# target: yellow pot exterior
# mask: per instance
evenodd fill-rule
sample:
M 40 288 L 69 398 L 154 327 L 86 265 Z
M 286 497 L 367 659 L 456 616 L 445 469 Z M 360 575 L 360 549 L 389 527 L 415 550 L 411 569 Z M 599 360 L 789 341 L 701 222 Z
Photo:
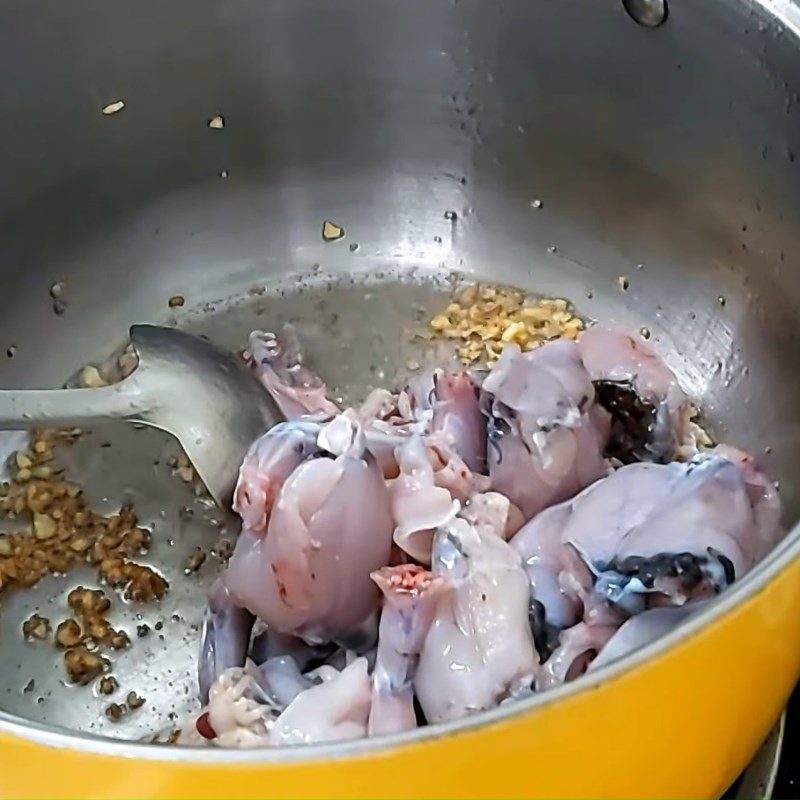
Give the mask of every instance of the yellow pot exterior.
M 372 754 L 338 760 L 229 765 L 118 757 L 65 748 L 56 749 L 10 735 L 0 736 L 0 797 L 204 798 L 320 797 L 462 797 L 719 797 L 751 758 L 784 707 L 800 671 L 800 561 L 795 560 L 778 576 L 723 617 L 644 664 L 590 688 L 512 718 L 404 746 L 380 749 Z

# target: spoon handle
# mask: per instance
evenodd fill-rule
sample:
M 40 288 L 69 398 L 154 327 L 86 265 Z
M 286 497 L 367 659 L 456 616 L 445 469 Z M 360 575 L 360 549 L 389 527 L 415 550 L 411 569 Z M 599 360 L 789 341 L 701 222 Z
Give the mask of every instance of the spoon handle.
M 0 390 L 0 430 L 12 430 L 38 425 L 54 427 L 63 427 L 101 422 L 112 419 L 125 420 L 140 420 L 149 409 L 149 404 L 134 382 L 124 381 L 113 386 L 94 388 L 43 390 Z

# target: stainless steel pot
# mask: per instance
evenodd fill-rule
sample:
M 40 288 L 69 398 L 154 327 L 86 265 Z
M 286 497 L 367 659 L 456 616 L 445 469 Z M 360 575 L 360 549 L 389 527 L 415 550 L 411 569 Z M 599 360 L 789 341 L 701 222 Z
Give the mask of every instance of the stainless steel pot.
M 789 524 L 798 519 L 797 455 L 800 450 L 800 338 L 797 333 L 800 287 L 794 262 L 800 241 L 800 12 L 792 0 L 670 0 L 667 21 L 655 28 L 636 23 L 621 0 L 371 0 L 239 0 L 118 3 L 41 1 L 0 6 L 4 169 L 0 197 L 0 353 L 9 350 L 0 373 L 3 386 L 57 386 L 81 364 L 107 356 L 132 322 L 172 320 L 166 299 L 179 294 L 201 316 L 290 276 L 412 270 L 441 275 L 453 270 L 571 298 L 586 315 L 647 329 L 725 438 L 746 449 L 763 451 L 764 464 L 780 481 Z M 331 775 L 331 792 L 384 792 L 371 781 L 463 752 L 482 735 L 509 773 L 494 783 L 478 776 L 400 789 L 430 795 L 496 789 L 501 794 L 572 793 L 588 786 L 569 772 L 590 762 L 564 755 L 564 781 L 531 782 L 521 745 L 498 751 L 498 719 L 416 744 L 374 745 L 387 759 L 375 773 L 374 749 L 347 751 L 341 780 L 295 753 L 285 771 L 272 756 L 259 762 L 278 793 L 319 792 Z M 57 745 L 66 783 L 44 773 L 10 778 L 9 792 L 75 793 L 81 768 L 97 761 L 126 775 L 104 794 L 138 790 L 127 762 L 110 756 L 137 754 L 148 793 L 210 794 L 256 764 L 232 769 L 233 757 L 215 752 L 212 772 L 195 757 L 44 732 L 36 724 L 0 716 L 8 763 L 35 764 L 41 741 Z M 787 631 L 781 659 L 765 652 L 765 668 L 777 671 L 759 716 L 739 709 L 740 739 L 710 733 L 703 751 L 697 738 L 675 752 L 691 766 L 709 762 L 708 775 L 682 775 L 637 751 L 640 766 L 612 785 L 599 777 L 595 794 L 715 793 L 741 769 L 771 726 L 800 668 L 800 634 Z M 761 648 L 789 624 L 800 594 L 786 578 L 800 548 L 795 530 L 781 555 L 732 595 L 741 609 L 770 593 L 774 616 L 761 607 L 735 624 L 758 625 L 753 642 Z M 711 671 L 726 670 L 730 652 L 707 636 L 738 613 L 723 605 L 691 634 L 704 640 Z M 523 704 L 502 716 L 515 732 L 541 730 L 546 712 Z M 358 372 L 339 350 L 334 361 L 322 343 L 312 355 L 342 384 Z M 589 683 L 567 691 L 572 725 L 586 719 Z M 694 681 L 699 655 L 688 653 L 661 687 Z M 345 226 L 345 241 L 326 244 L 319 232 L 325 218 Z M 621 697 L 626 690 L 618 669 L 601 680 Z M 368 339 L 381 318 L 354 315 Z M 64 282 L 63 304 L 56 314 L 49 287 Z M 238 334 L 227 315 L 219 336 L 232 344 Z M 27 718 L 61 722 L 34 706 Z M 675 711 L 666 699 L 653 707 L 667 716 Z M 202 319 L 182 312 L 179 320 L 202 327 Z M 654 648 L 650 668 L 668 655 Z M 7 700 L 5 708 L 19 715 L 21 704 Z M 238 793 L 264 793 L 237 782 Z M 756 665 L 740 674 L 754 681 Z

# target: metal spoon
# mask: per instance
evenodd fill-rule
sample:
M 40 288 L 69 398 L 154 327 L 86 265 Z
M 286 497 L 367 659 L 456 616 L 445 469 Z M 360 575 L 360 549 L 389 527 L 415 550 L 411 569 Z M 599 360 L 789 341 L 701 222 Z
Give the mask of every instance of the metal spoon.
M 96 424 L 110 420 L 125 420 L 158 428 L 175 436 L 212 496 L 221 507 L 230 507 L 239 467 L 250 444 L 280 419 L 277 408 L 252 373 L 234 356 L 220 351 L 202 338 L 173 329 L 147 325 L 133 325 L 130 330 L 130 341 L 138 356 L 138 365 L 132 374 L 117 384 L 102 388 L 45 390 L 0 390 L 0 430 L 11 430 L 40 425 L 55 427 Z

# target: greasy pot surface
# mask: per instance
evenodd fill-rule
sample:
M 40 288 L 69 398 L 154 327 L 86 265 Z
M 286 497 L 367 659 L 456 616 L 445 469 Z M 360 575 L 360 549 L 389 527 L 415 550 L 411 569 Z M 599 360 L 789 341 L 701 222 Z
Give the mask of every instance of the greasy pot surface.
M 6 286 L 0 306 L 0 350 L 17 347 L 0 374 L 5 386 L 58 385 L 81 363 L 106 356 L 132 322 L 168 320 L 166 297 L 181 293 L 194 309 L 319 265 L 333 273 L 401 268 L 458 269 L 571 299 L 589 316 L 648 328 L 684 383 L 732 443 L 758 451 L 771 446 L 763 462 L 781 483 L 789 523 L 796 521 L 800 504 L 796 476 L 800 398 L 797 320 L 800 292 L 794 260 L 800 232 L 798 88 L 800 53 L 796 37 L 755 2 L 671 0 L 668 22 L 653 30 L 635 25 L 617 0 L 555 2 L 318 2 L 144 2 L 128 8 L 81 0 L 68 5 L 42 0 L 35 9 L 8 3 L 0 8 L 2 100 L 9 121 L 0 131 L 5 159 L 0 207 L 0 266 Z M 340 772 L 341 764 L 318 765 L 297 785 L 298 766 L 264 767 L 276 792 L 320 794 L 333 780 L 342 792 L 412 791 L 402 777 L 415 763 L 430 773 L 444 759 L 506 757 L 509 771 L 495 793 L 641 794 L 644 779 L 655 793 L 713 794 L 740 770 L 774 720 L 797 674 L 799 646 L 792 623 L 800 609 L 795 566 L 732 615 L 641 670 L 531 714 L 516 713 L 484 730 L 390 751 Z M 198 794 L 225 783 L 183 784 L 185 768 L 147 763 L 150 790 Z M 491 791 L 466 772 L 441 777 L 440 793 Z M 54 316 L 48 286 L 61 279 L 68 288 L 68 311 Z M 322 243 L 322 220 L 333 219 L 348 231 L 344 244 Z M 77 778 L 86 765 L 69 750 L 57 754 L 67 775 Z M 547 765 L 547 782 L 532 786 L 523 777 Z M 396 771 L 391 788 L 374 776 L 391 764 Z M 677 719 L 672 694 L 687 697 L 687 712 Z M 116 115 L 104 116 L 101 108 L 119 99 L 127 105 Z M 664 766 L 667 746 L 686 772 Z M 35 746 L 8 742 L 9 759 Z M 768 686 L 754 685 L 765 663 L 771 665 Z M 707 727 L 723 704 L 726 726 Z M 217 113 L 226 119 L 222 131 L 206 127 Z M 132 785 L 126 777 L 113 791 L 130 794 Z M 21 781 L 6 792 L 36 791 Z M 629 290 L 620 292 L 618 276 L 628 276 Z

